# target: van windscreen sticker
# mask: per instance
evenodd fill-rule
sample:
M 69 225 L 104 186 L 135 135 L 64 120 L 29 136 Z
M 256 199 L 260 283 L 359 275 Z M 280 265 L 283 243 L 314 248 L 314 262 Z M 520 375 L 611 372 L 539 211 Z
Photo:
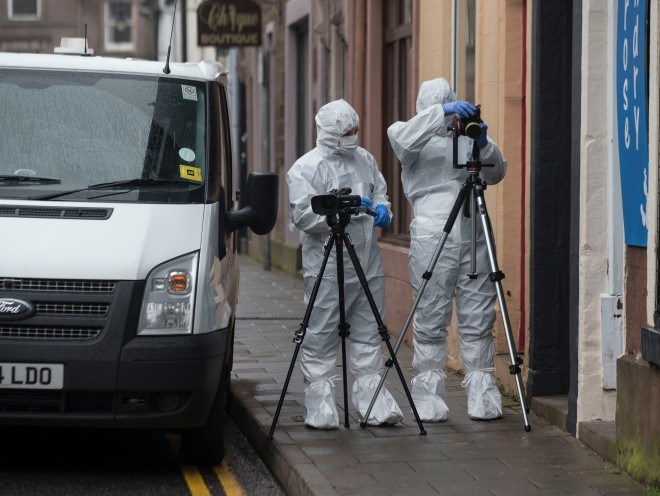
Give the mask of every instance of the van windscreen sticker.
M 200 182 L 202 181 L 202 172 L 200 168 L 187 165 L 180 165 L 180 176 L 185 179 Z
M 197 95 L 196 87 L 188 85 L 181 85 L 182 89 L 183 99 L 186 99 L 196 101 L 198 100 Z
M 195 158 L 195 154 L 193 150 L 189 148 L 181 148 L 179 151 L 179 155 L 181 159 L 187 162 L 193 162 Z

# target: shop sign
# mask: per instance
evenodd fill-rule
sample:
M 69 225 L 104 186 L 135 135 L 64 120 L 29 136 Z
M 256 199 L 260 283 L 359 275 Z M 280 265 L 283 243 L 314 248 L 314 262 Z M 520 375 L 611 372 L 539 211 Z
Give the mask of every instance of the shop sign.
M 647 246 L 647 226 L 648 166 L 648 131 L 647 110 L 648 106 L 647 83 L 648 79 L 647 54 L 647 0 L 619 0 L 617 14 L 616 82 L 616 116 L 623 211 L 626 244 L 636 246 Z
M 197 10 L 198 46 L 213 46 L 225 48 L 247 46 L 261 46 L 261 11 L 259 6 L 251 0 L 208 0 L 201 3 Z

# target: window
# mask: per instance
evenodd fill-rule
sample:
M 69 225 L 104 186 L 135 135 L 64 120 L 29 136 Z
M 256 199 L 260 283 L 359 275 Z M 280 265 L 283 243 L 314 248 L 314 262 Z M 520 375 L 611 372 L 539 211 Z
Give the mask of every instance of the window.
M 10 20 L 23 21 L 40 20 L 41 12 L 41 0 L 8 0 L 8 16 Z
M 459 99 L 475 103 L 475 23 L 476 11 L 475 0 L 454 0 L 454 22 L 453 31 L 454 35 L 453 72 L 453 86 Z
M 309 108 L 309 89 L 308 80 L 309 66 L 308 62 L 309 58 L 309 36 L 307 26 L 307 20 L 294 28 L 295 35 L 296 65 L 296 147 L 295 149 L 296 157 L 300 157 L 306 153 L 309 149 L 310 121 L 311 120 Z
M 107 0 L 105 6 L 105 48 L 109 51 L 129 51 L 133 50 L 133 36 L 132 1 L 128 0 Z
M 383 93 L 384 123 L 385 127 L 394 122 L 407 120 L 414 115 L 413 97 L 412 4 L 412 0 L 387 0 L 384 18 L 385 25 L 384 72 L 385 87 Z M 383 145 L 383 174 L 386 180 L 394 217 L 391 225 L 385 233 L 385 237 L 405 240 L 409 233 L 409 225 L 412 218 L 412 210 L 404 195 L 400 177 L 400 165 L 387 139 L 385 139 Z

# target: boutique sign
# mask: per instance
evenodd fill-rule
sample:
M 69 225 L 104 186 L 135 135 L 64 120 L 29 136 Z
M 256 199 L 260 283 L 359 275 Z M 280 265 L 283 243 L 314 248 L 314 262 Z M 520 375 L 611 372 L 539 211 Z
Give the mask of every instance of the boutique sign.
M 647 62 L 647 23 L 648 17 L 647 0 L 619 0 L 617 12 L 616 89 L 616 116 L 624 224 L 626 245 L 647 246 L 647 215 L 646 210 L 648 191 L 648 149 L 647 92 L 648 71 Z
M 251 46 L 261 46 L 261 11 L 259 6 L 251 0 L 208 0 L 201 3 L 197 10 L 198 46 L 230 47 Z

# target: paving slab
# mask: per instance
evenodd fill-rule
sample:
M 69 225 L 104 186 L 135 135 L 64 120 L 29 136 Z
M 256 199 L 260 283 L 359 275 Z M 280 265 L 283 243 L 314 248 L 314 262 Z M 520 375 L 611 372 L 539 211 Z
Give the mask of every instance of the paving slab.
M 424 425 L 428 435 L 421 436 L 400 381 L 394 370 L 389 372 L 386 384 L 404 413 L 405 420 L 397 426 L 361 428 L 353 405 L 348 406 L 350 428 L 343 428 L 343 393 L 341 380 L 336 380 L 336 396 L 341 428 L 331 432 L 304 427 L 304 385 L 299 363 L 296 363 L 272 441 L 267 439 L 295 347 L 291 339 L 300 326 L 305 311 L 303 281 L 277 270 L 263 271 L 259 263 L 241 255 L 241 288 L 237 315 L 230 413 L 287 492 L 292 495 L 457 495 L 518 496 L 644 494 L 644 488 L 618 471 L 575 438 L 536 415 L 529 414 L 532 432 L 525 432 L 519 403 L 503 397 L 504 418 L 491 421 L 473 421 L 467 417 L 465 392 L 461 386 L 462 375 L 447 370 L 447 402 L 450 412 L 447 422 Z M 413 377 L 412 349 L 402 345 L 397 357 L 407 382 Z M 342 377 L 340 353 L 336 373 Z M 388 357 L 387 348 L 383 346 L 383 356 Z M 353 378 L 348 375 L 349 388 Z

